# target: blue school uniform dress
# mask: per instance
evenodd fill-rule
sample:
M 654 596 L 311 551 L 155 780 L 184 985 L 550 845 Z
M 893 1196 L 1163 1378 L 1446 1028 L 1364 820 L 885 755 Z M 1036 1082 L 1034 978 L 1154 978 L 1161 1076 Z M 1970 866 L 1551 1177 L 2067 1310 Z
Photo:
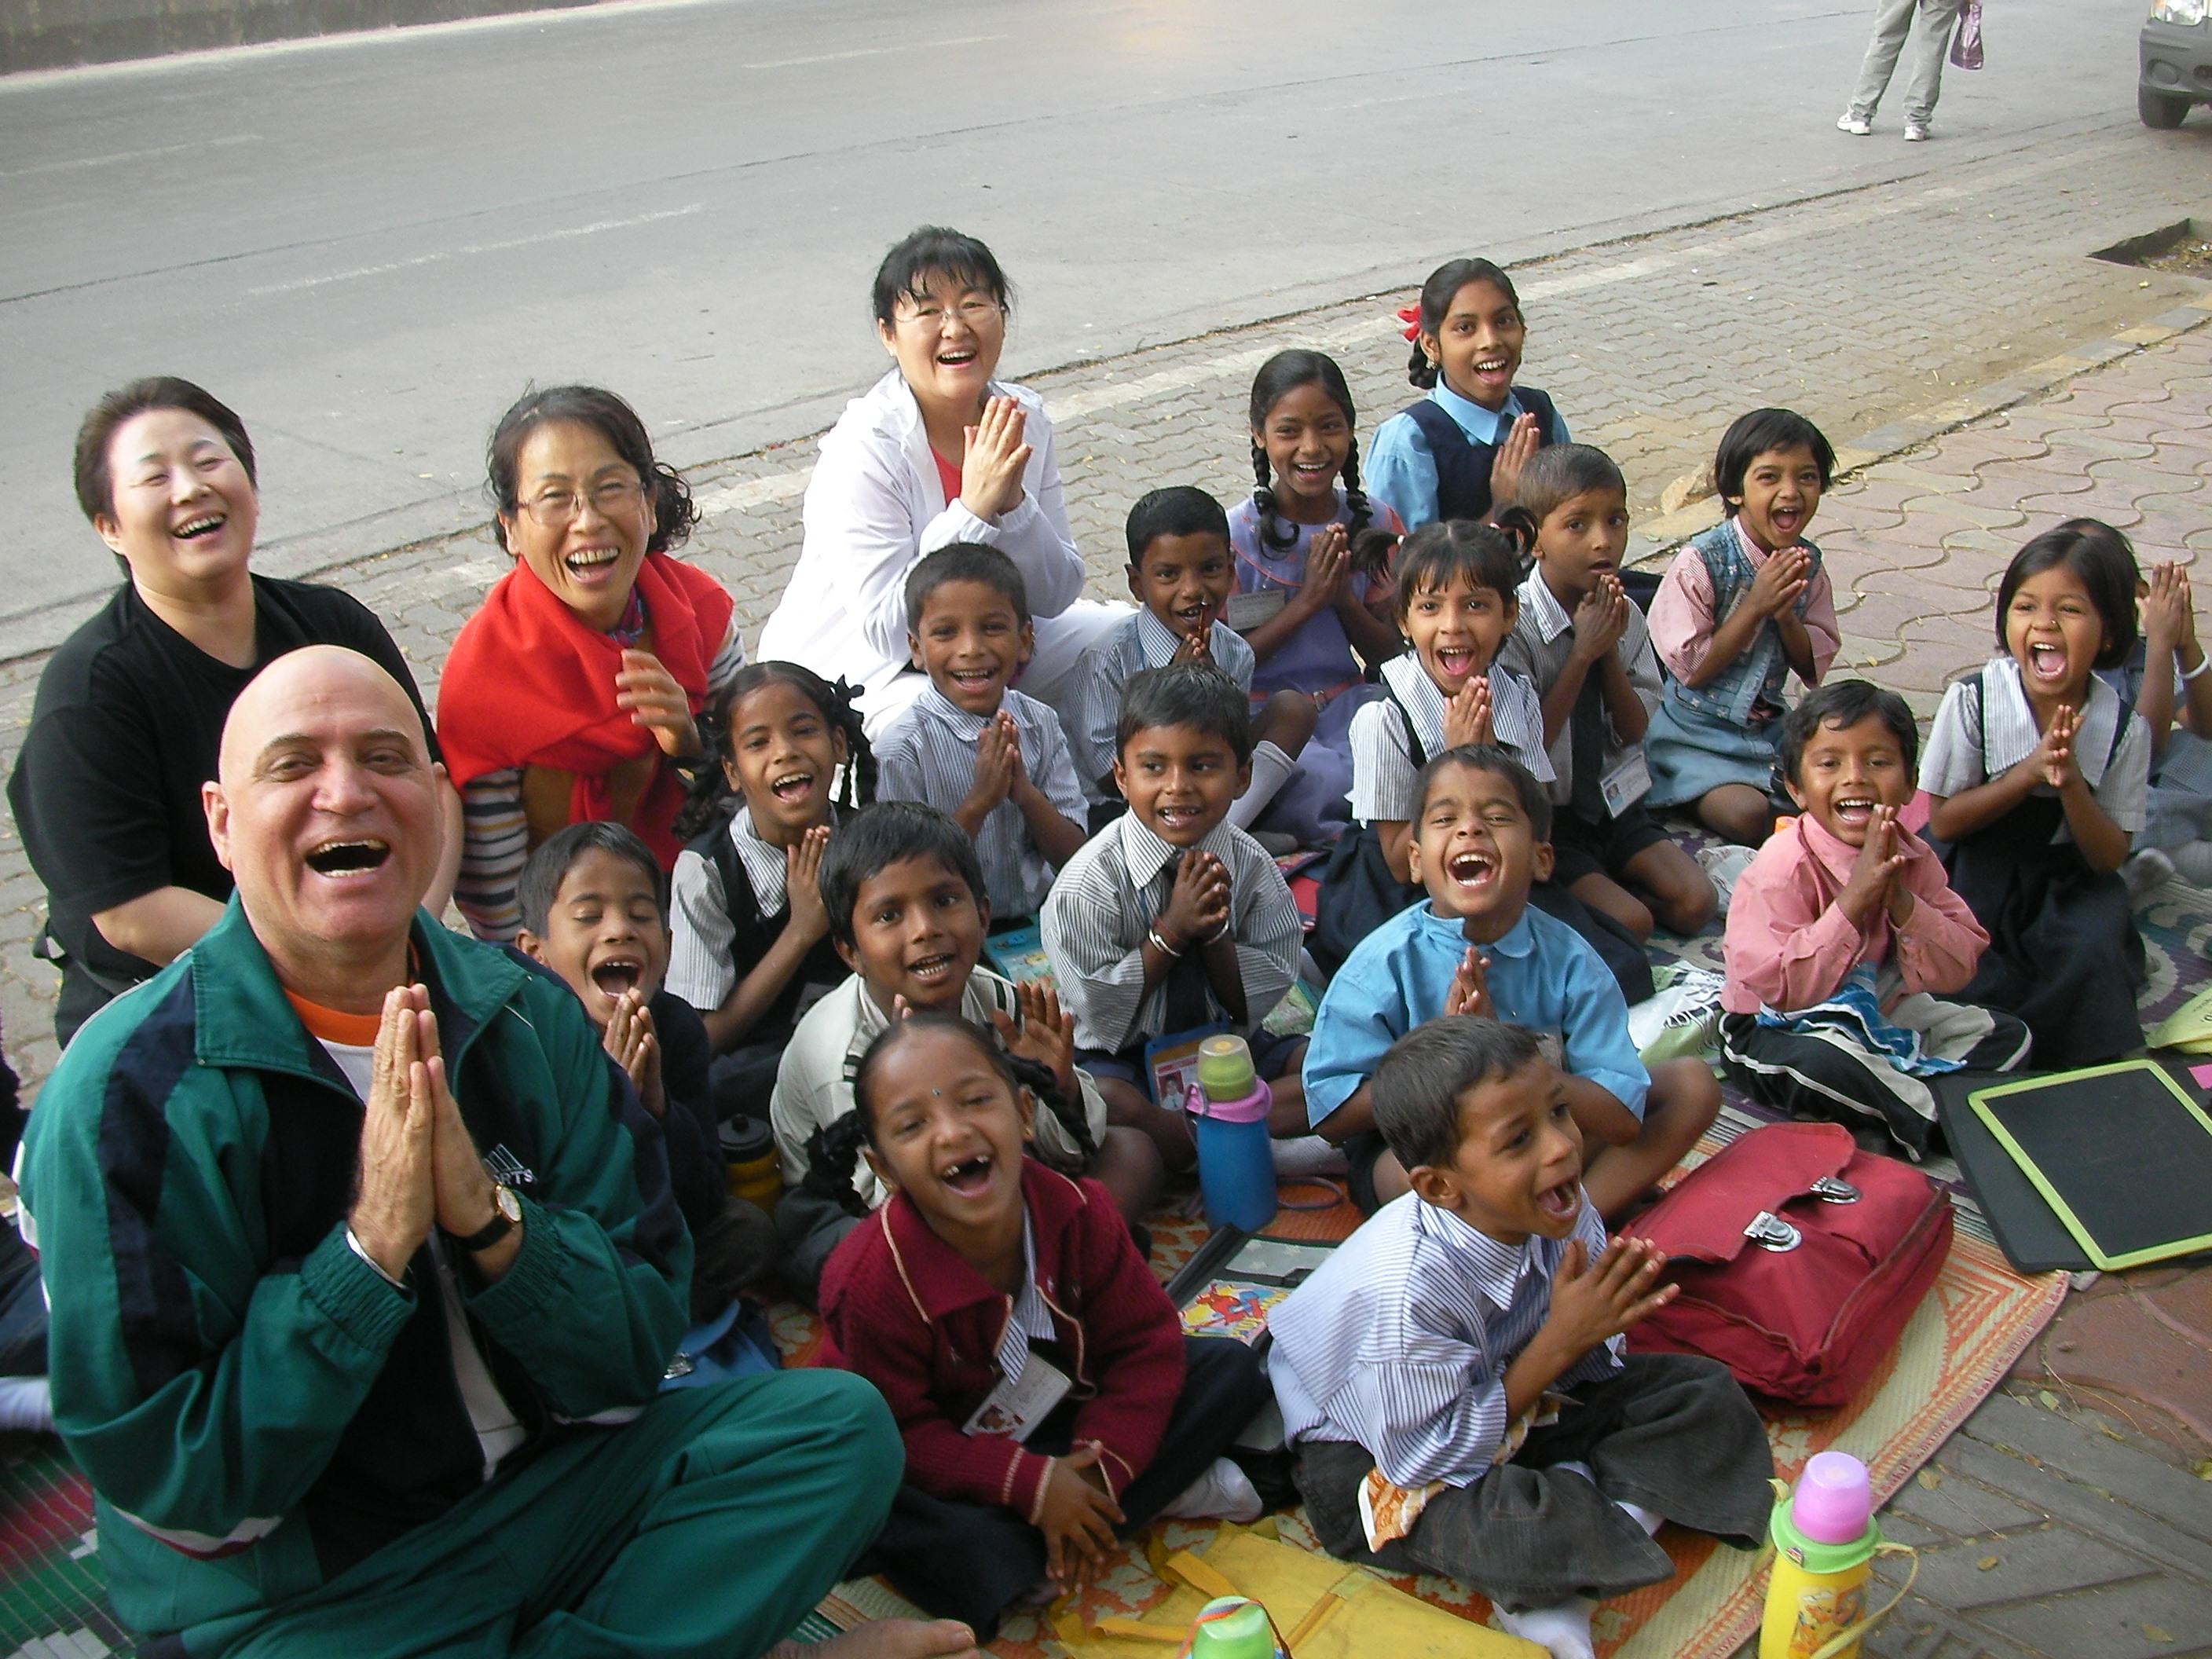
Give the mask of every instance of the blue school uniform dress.
M 1771 621 L 1763 622 L 1750 644 L 1714 678 L 1693 689 L 1680 677 L 1686 665 L 1676 661 L 1647 728 L 1644 750 L 1652 781 L 1645 804 L 1660 808 L 1693 802 L 1717 786 L 1740 783 L 1770 793 L 1778 754 L 1784 681 L 1790 670 L 1778 631 Z M 1747 599 L 1765 554 L 1755 560 L 1737 519 L 1731 517 L 1693 538 L 1675 561 L 1701 560 L 1711 594 L 1708 634 Z M 1802 619 L 1819 603 L 1833 608 L 1820 550 L 1812 542 L 1798 541 L 1812 559 L 1808 585 L 1794 607 Z M 1835 646 L 1814 637 L 1815 672 L 1824 672 Z M 1664 584 L 1653 608 L 1654 633 L 1665 634 L 1662 608 L 1670 597 Z
M 2075 844 L 2057 791 L 2040 785 L 2007 814 L 1951 845 L 1947 857 L 1952 884 L 1990 937 L 1976 975 L 1959 997 L 2018 1015 L 2033 1035 L 2033 1065 L 2066 1069 L 2110 1060 L 2143 1042 L 2136 1000 L 2146 980 L 2145 953 L 2122 878 L 2092 867 Z M 1948 689 L 1923 753 L 1919 783 L 1929 794 L 1947 799 L 2000 775 L 2033 751 L 2040 735 L 2015 662 L 2009 656 L 1995 659 Z M 2149 752 L 2148 730 L 2104 680 L 2093 677 L 2074 746 L 2077 764 L 2100 805 L 2119 829 L 2133 836 L 2145 823 Z
M 1318 1124 L 1340 1106 L 1374 1072 L 1389 1047 L 1414 1027 L 1443 1013 L 1447 992 L 1469 945 L 1459 919 L 1439 915 L 1425 900 L 1383 923 L 1352 953 L 1330 983 L 1320 1006 L 1302 1071 L 1310 1122 Z M 1557 1065 L 1602 1085 L 1640 1119 L 1650 1080 L 1627 1028 L 1627 1004 L 1606 963 L 1575 930 L 1531 906 L 1505 934 L 1480 948 L 1489 959 L 1486 980 L 1498 1019 L 1534 1030 Z
M 1334 608 L 1316 612 L 1267 660 L 1255 667 L 1250 686 L 1255 712 L 1270 694 L 1286 689 L 1312 696 L 1322 704 L 1316 730 L 1299 757 L 1300 774 L 1279 792 L 1268 816 L 1305 841 L 1333 837 L 1348 821 L 1352 766 L 1349 725 L 1357 709 L 1383 694 L 1369 681 Z M 1279 547 L 1267 541 L 1256 503 L 1249 496 L 1228 514 L 1238 594 L 1253 606 L 1279 605 L 1303 586 L 1312 540 L 1327 526 L 1296 524 L 1278 515 L 1270 526 L 1277 537 L 1288 532 L 1291 540 Z M 1370 500 L 1367 526 L 1401 534 L 1403 525 L 1389 504 Z M 1365 575 L 1352 574 L 1346 583 L 1354 598 L 1364 604 L 1376 591 Z M 1354 515 L 1340 485 L 1332 523 L 1351 527 Z M 1255 629 L 1273 613 L 1270 610 L 1244 625 Z
M 1485 519 L 1492 509 L 1491 474 L 1497 450 L 1522 412 L 1536 416 L 1540 447 L 1570 441 L 1568 428 L 1547 395 L 1534 387 L 1514 386 L 1499 410 L 1492 410 L 1452 391 L 1440 379 L 1426 398 L 1387 419 L 1377 429 L 1366 460 L 1364 481 L 1369 496 L 1393 508 L 1408 533 L 1433 520 Z

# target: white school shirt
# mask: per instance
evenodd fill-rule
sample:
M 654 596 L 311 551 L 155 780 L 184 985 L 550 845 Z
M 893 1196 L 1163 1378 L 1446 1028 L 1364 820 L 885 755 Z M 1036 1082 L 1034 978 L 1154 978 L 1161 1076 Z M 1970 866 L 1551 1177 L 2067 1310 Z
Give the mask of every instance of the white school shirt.
M 678 854 L 671 884 L 671 954 L 663 987 L 702 1012 L 717 1012 L 738 984 L 740 974 L 732 955 L 736 933 L 720 873 L 714 862 L 687 847 Z M 760 916 L 772 917 L 785 907 L 787 866 L 786 850 L 763 839 L 751 822 L 748 807 L 740 802 L 726 830 L 752 888 Z
M 501 1460 L 526 1441 L 528 1434 L 499 1390 L 467 1319 L 444 1237 L 434 1227 L 428 1239 L 434 1256 L 455 1381 L 477 1437 L 483 1461 L 483 1480 L 489 1481 Z M 369 1099 L 374 1077 L 374 1046 L 345 1043 L 317 1038 L 364 1103 Z M 360 1251 L 349 1230 L 348 1243 Z M 381 1274 L 384 1269 L 372 1261 L 369 1264 Z
M 1945 693 L 1921 757 L 1919 787 L 1933 796 L 1948 798 L 1988 781 L 2027 757 L 2041 741 L 2017 664 L 2009 655 L 1994 658 L 1978 672 L 1953 684 Z M 2147 814 L 2150 740 L 2147 721 L 2132 718 L 2115 754 L 2112 739 L 2123 708 L 2111 685 L 2092 674 L 2086 704 L 2073 745 L 2076 763 L 2099 805 L 2121 830 L 2131 835 L 2142 830 Z M 1978 745 L 1965 708 L 1970 683 L 1981 687 L 1983 736 Z M 2051 843 L 2071 842 L 2071 829 L 2062 821 Z M 2039 783 L 2034 793 L 2049 796 L 2057 792 Z
M 1099 803 L 1114 795 L 1106 781 L 1112 771 L 1122 691 L 1127 680 L 1139 671 L 1168 665 L 1181 644 L 1181 636 L 1146 606 L 1097 636 L 1083 653 L 1066 683 L 1060 700 L 1061 723 L 1079 783 L 1088 802 Z M 1249 696 L 1257 660 L 1249 642 L 1218 619 L 1210 628 L 1209 647 L 1214 664 Z
M 1025 411 L 1024 441 L 1033 450 L 1024 472 L 1022 501 L 994 523 L 979 519 L 956 498 L 947 502 L 915 398 L 895 368 L 860 398 L 853 400 L 825 437 L 804 500 L 804 544 L 781 599 L 760 634 L 760 658 L 798 661 L 831 680 L 842 676 L 878 695 L 910 664 L 903 585 L 921 556 L 957 541 L 992 545 L 1006 552 L 1022 573 L 1032 617 L 1056 617 L 1079 596 L 1086 575 L 1069 527 L 1050 422 L 1039 395 L 1025 387 L 993 381 L 988 395 L 1013 397 Z
M 1354 714 L 1349 730 L 1354 769 L 1350 805 L 1355 823 L 1409 822 L 1419 808 L 1414 788 L 1420 769 L 1413 760 L 1404 712 L 1388 697 L 1364 703 Z M 1493 660 L 1487 672 L 1493 733 L 1498 744 L 1518 757 L 1540 782 L 1549 784 L 1555 775 L 1542 739 L 1541 702 L 1528 681 Z M 1386 660 L 1381 677 L 1413 718 L 1426 759 L 1443 752 L 1445 700 L 1413 652 Z

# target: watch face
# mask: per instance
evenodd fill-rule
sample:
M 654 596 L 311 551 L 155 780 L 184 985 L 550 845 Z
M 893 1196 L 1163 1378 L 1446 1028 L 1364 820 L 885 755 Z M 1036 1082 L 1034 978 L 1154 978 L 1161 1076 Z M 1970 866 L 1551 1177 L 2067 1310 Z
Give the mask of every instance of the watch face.
M 501 1184 L 495 1187 L 495 1204 L 499 1214 L 511 1224 L 519 1224 L 523 1217 L 518 1195 L 509 1188 Z

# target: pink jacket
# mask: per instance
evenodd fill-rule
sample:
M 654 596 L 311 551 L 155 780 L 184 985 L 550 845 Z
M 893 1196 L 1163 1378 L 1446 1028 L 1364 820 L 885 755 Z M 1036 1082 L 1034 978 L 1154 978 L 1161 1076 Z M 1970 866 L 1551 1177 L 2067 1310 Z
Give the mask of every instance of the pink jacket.
M 1834 900 L 1848 880 L 1858 852 L 1804 814 L 1773 834 L 1739 878 L 1730 902 L 1723 945 L 1726 979 L 1721 1003 L 1729 1012 L 1754 1014 L 1764 1006 L 1784 1012 L 1802 1010 L 1831 996 L 1851 969 L 1862 962 L 1883 963 L 1893 949 L 1906 991 L 1940 994 L 1959 990 L 1971 980 L 1989 937 L 1964 900 L 1949 887 L 1947 873 L 1930 848 L 1899 825 L 1898 842 L 1909 857 L 1900 876 L 1917 902 L 1904 928 L 1893 927 L 1886 906 L 1857 927 L 1835 907 Z

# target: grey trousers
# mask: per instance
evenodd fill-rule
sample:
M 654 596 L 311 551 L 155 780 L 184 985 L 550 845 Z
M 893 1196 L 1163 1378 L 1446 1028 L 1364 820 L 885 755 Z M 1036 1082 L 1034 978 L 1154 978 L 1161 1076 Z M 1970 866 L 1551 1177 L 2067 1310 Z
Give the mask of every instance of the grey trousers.
M 1931 115 L 1939 97 L 1942 75 L 1951 36 L 1964 0 L 1877 0 L 1874 31 L 1848 110 L 1855 116 L 1871 117 L 1887 87 L 1909 34 L 1913 41 L 1905 96 L 1905 120 L 1924 124 Z
M 1615 1377 L 1577 1387 L 1557 1425 L 1532 1430 L 1516 1457 L 1468 1486 L 1446 1489 L 1430 1502 L 1408 1535 L 1370 1553 L 1358 1509 L 1358 1492 L 1375 1459 L 1356 1443 L 1302 1441 L 1294 1475 L 1317 1540 L 1332 1556 L 1395 1572 L 1434 1572 L 1470 1585 L 1511 1612 L 1556 1605 L 1576 1594 L 1602 1600 L 1671 1577 L 1673 1561 L 1614 1500 L 1623 1499 L 1748 1550 L 1763 1540 L 1772 1508 L 1771 1452 L 1762 1421 L 1737 1382 L 1718 1362 L 1697 1356 L 1630 1353 Z M 1596 1480 L 1552 1466 L 1571 1461 L 1589 1465 Z

